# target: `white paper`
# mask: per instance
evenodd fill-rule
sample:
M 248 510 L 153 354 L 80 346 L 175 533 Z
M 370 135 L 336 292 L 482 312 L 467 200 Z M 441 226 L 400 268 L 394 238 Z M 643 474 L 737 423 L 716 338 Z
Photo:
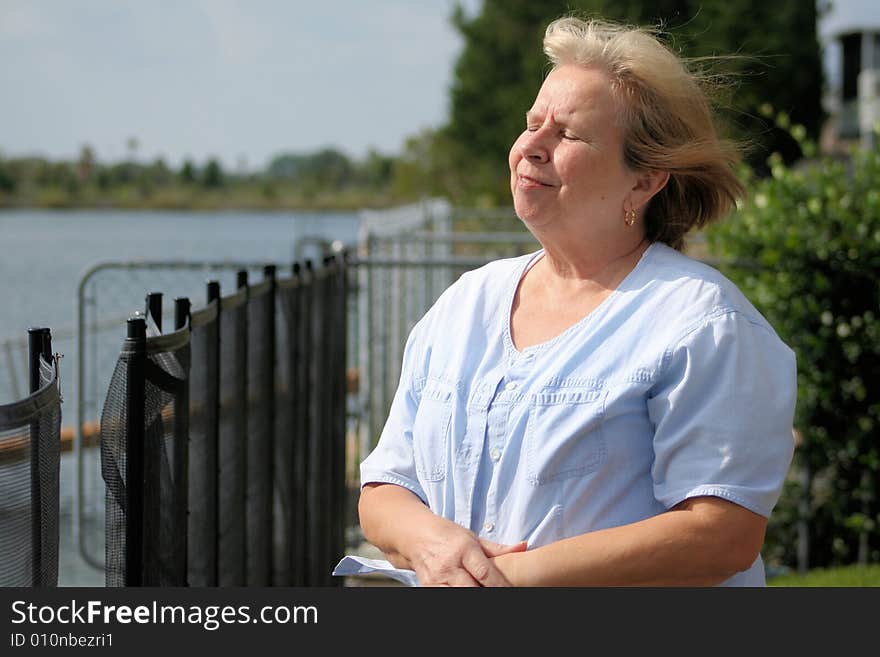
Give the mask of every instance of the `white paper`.
M 415 571 L 407 569 L 398 569 L 386 560 L 369 558 L 352 555 L 347 555 L 341 559 L 332 572 L 333 576 L 354 576 L 378 573 L 398 581 L 408 586 L 415 587 L 420 586 Z

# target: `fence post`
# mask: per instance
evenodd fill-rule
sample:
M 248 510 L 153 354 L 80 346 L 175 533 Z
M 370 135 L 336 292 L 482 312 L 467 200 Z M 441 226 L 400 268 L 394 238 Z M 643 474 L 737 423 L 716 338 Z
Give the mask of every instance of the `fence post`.
M 264 278 L 271 283 L 265 313 L 267 345 L 265 381 L 263 387 L 268 393 L 268 397 L 265 401 L 265 410 L 268 420 L 267 450 L 271 461 L 268 489 L 269 519 L 269 538 L 265 549 L 268 560 L 269 585 L 276 583 L 275 570 L 275 523 L 279 521 L 275 516 L 275 483 L 280 480 L 277 474 L 281 466 L 276 457 L 276 383 L 277 351 L 276 347 L 277 281 L 277 266 L 267 264 L 263 269 Z
M 42 586 L 43 555 L 42 550 L 42 531 L 41 524 L 43 503 L 40 484 L 40 421 L 33 421 L 30 426 L 30 478 L 31 500 L 31 542 L 32 564 L 32 586 Z M 40 359 L 46 351 L 46 345 L 49 340 L 49 328 L 35 327 L 28 330 L 29 361 L 29 390 L 32 395 L 40 389 Z
M 29 361 L 29 393 L 32 394 L 38 390 L 40 378 L 39 373 L 39 358 L 43 351 L 43 334 L 44 328 L 31 327 L 28 331 Z
M 157 328 L 160 333 L 162 332 L 162 298 L 163 296 L 161 292 L 151 292 L 146 295 L 145 306 L 146 317 L 152 319 Z
M 144 428 L 146 339 L 146 323 L 143 317 L 131 317 L 127 323 L 126 350 L 130 353 L 126 375 L 126 482 L 126 541 L 125 586 L 141 586 L 143 582 L 144 544 L 143 524 L 144 520 Z
M 191 308 L 191 304 L 188 298 L 184 297 L 179 297 L 175 299 L 175 313 L 174 317 L 175 325 L 175 331 L 185 327 L 189 319 Z
M 205 425 L 206 441 L 212 441 L 213 462 L 205 465 L 209 472 L 213 473 L 214 488 L 212 501 L 214 514 L 213 523 L 214 530 L 213 541 L 213 574 L 208 586 L 219 586 L 219 543 L 220 511 L 219 468 L 220 458 L 219 431 L 221 398 L 220 389 L 221 325 L 221 292 L 219 282 L 215 280 L 207 281 L 207 304 L 216 303 L 217 310 L 216 323 L 216 338 L 215 343 L 206 349 L 206 386 L 215 392 L 214 400 L 209 400 L 212 406 L 211 412 L 205 411 L 207 415 Z
M 293 294 L 289 331 L 291 346 L 290 380 L 292 388 L 293 424 L 290 466 L 293 473 L 291 526 L 290 565 L 293 586 L 306 586 L 306 565 L 308 549 L 308 426 L 308 383 L 306 356 L 309 346 L 307 339 L 303 312 L 306 275 L 304 270 L 299 263 L 294 263 L 292 269 L 296 283 Z
M 248 453 L 249 391 L 248 387 L 249 357 L 249 328 L 248 324 L 249 300 L 249 279 L 247 270 L 238 270 L 236 276 L 236 286 L 238 291 L 244 290 L 247 296 L 244 309 L 238 311 L 238 322 L 236 339 L 238 343 L 235 353 L 244 360 L 236 370 L 242 374 L 238 383 L 237 397 L 241 403 L 240 425 L 235 446 L 237 466 L 242 473 L 240 506 L 243 517 L 235 520 L 241 529 L 242 562 L 240 566 L 242 577 L 239 586 L 247 586 L 249 574 L 249 550 L 247 510 L 248 506 Z
M 306 260 L 307 281 L 303 291 L 303 321 L 305 345 L 304 360 L 304 368 L 307 405 L 304 410 L 306 447 L 304 451 L 305 455 L 306 489 L 306 530 L 307 544 L 304 562 L 305 586 L 313 586 L 319 584 L 321 579 L 317 575 L 318 560 L 321 554 L 322 536 L 322 528 L 320 522 L 321 436 L 321 423 L 319 397 L 319 377 L 316 359 L 315 335 L 320 331 L 318 298 L 317 294 L 318 276 L 311 260 Z
M 175 481 L 185 509 L 182 515 L 180 530 L 183 536 L 182 573 L 184 586 L 189 586 L 188 552 L 189 548 L 188 539 L 188 519 L 190 506 L 189 495 L 189 445 L 190 413 L 191 364 L 191 347 L 189 353 L 189 370 L 186 375 L 185 385 L 182 394 L 175 395 L 173 408 L 175 428 L 174 459 Z M 179 297 L 174 299 L 174 330 L 179 330 L 189 325 L 189 320 L 191 309 L 191 303 L 187 297 Z M 185 436 L 185 440 L 179 440 L 180 436 Z

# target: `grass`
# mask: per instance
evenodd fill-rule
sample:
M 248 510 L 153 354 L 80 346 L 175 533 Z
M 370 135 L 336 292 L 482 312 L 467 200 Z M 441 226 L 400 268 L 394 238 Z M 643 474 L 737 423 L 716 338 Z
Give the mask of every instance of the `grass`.
M 812 570 L 802 575 L 795 573 L 788 573 L 768 578 L 767 582 L 768 586 L 791 587 L 880 587 L 880 565 L 858 566 L 859 565 Z

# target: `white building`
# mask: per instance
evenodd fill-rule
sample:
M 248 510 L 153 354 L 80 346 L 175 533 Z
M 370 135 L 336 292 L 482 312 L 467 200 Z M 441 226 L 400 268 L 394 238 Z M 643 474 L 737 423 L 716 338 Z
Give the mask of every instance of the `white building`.
M 824 64 L 827 84 L 823 100 L 824 107 L 831 117 L 822 139 L 824 148 L 832 150 L 836 144 L 859 140 L 866 145 L 871 143 L 874 126 L 880 119 L 880 0 L 818 0 L 818 36 L 824 52 Z

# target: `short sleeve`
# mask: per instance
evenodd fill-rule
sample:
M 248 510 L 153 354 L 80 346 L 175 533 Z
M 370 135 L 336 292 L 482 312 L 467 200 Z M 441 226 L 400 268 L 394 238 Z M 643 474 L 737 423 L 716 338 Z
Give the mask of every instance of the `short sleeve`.
M 418 481 L 414 460 L 412 428 L 418 406 L 417 392 L 421 386 L 421 379 L 418 373 L 418 355 L 422 350 L 419 345 L 419 335 L 420 321 L 413 329 L 408 337 L 404 350 L 400 380 L 385 424 L 376 447 L 360 464 L 361 487 L 368 483 L 389 483 L 401 486 L 416 494 L 426 504 L 427 496 Z
M 779 497 L 794 451 L 792 428 L 796 395 L 796 364 L 794 354 L 769 327 L 732 310 L 712 318 L 687 334 L 667 355 L 658 380 L 652 388 L 648 402 L 648 411 L 655 428 L 652 475 L 655 497 L 668 508 L 691 496 L 715 496 L 729 500 L 765 517 L 769 516 Z

